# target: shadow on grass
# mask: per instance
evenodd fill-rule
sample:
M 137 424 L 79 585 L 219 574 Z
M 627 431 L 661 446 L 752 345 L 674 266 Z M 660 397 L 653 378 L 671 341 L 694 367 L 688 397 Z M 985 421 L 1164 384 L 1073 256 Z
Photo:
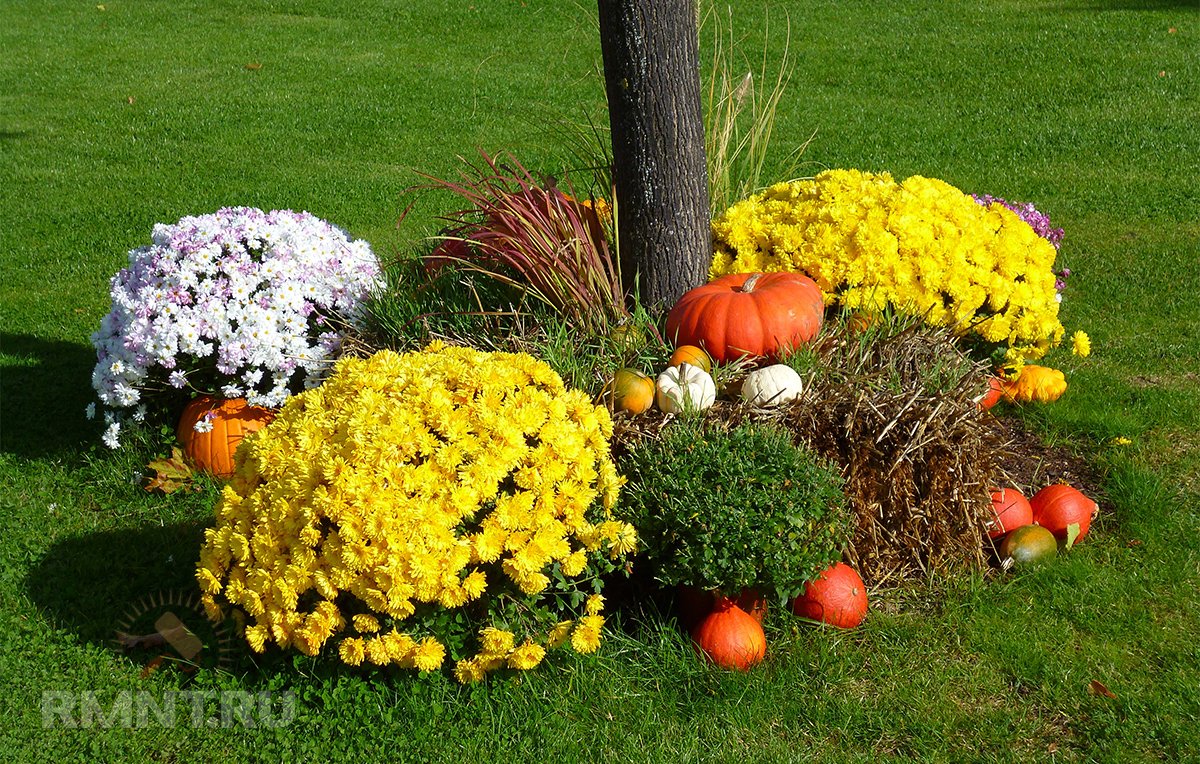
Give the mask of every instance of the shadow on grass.
M 84 641 L 115 647 L 116 631 L 152 607 L 147 604 L 160 598 L 181 602 L 176 614 L 186 623 L 196 608 L 195 601 L 200 592 L 193 576 L 205 525 L 199 520 L 94 533 L 70 538 L 55 543 L 27 575 L 25 585 L 31 599 L 59 626 L 75 633 Z M 152 625 L 142 628 L 140 633 L 154 632 Z
M 0 450 L 29 458 L 40 458 L 78 450 L 89 442 L 98 442 L 99 428 L 85 419 L 84 408 L 95 398 L 89 383 L 96 355 L 87 344 L 47 340 L 32 336 L 0 332 L 0 352 L 17 359 L 0 367 Z

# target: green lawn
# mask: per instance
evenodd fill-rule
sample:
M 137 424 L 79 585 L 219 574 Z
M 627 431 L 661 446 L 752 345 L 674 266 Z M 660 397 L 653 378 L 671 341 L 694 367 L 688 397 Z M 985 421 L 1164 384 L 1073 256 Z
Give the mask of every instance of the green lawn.
M 603 117 L 598 34 L 591 5 L 517 1 L 158 0 L 68 3 L 10 0 L 0 32 L 0 482 L 0 695 L 5 699 L 0 751 L 14 760 L 461 760 L 839 761 L 1182 761 L 1200 758 L 1200 413 L 1200 195 L 1200 11 L 1193 0 L 936 3 L 792 3 L 791 52 L 797 66 L 776 126 L 774 162 L 817 130 L 801 171 L 843 166 L 940 177 L 963 189 L 1034 202 L 1067 232 L 1060 259 L 1074 271 L 1063 307 L 1064 324 L 1090 332 L 1095 352 L 1086 360 L 1057 355 L 1072 385 L 1061 402 L 1023 415 L 1049 439 L 1080 450 L 1105 476 L 1102 516 L 1088 540 L 1057 565 L 1024 575 L 933 582 L 929 588 L 879 592 L 867 625 L 849 634 L 797 628 L 784 616 L 770 619 L 771 654 L 749 675 L 715 673 L 698 664 L 668 618 L 630 613 L 595 657 L 564 657 L 528 676 L 465 688 L 439 676 L 372 675 L 272 653 L 255 664 L 238 652 L 228 672 L 153 671 L 113 650 L 114 632 L 148 594 L 190 588 L 201 531 L 210 521 L 215 490 L 164 498 L 143 492 L 136 479 L 155 450 L 147 444 L 109 453 L 84 415 L 94 357 L 88 339 L 108 307 L 107 282 L 157 223 L 230 205 L 306 209 L 366 239 L 383 258 L 407 249 L 430 230 L 447 200 L 422 196 L 402 229 L 395 228 L 417 169 L 446 176 L 477 149 L 512 149 L 529 167 L 555 172 L 567 149 L 560 123 Z M 122 698 L 179 699 L 174 723 L 70 729 L 42 711 L 91 692 L 104 715 Z M 191 724 L 189 694 L 260 692 L 294 699 L 294 718 L 282 727 L 221 725 L 219 704 L 203 710 L 216 726 Z M 737 17 L 750 57 L 762 46 L 763 7 L 746 4 Z M 772 57 L 782 51 L 783 14 L 770 18 Z M 1115 698 L 1088 689 L 1100 681 Z

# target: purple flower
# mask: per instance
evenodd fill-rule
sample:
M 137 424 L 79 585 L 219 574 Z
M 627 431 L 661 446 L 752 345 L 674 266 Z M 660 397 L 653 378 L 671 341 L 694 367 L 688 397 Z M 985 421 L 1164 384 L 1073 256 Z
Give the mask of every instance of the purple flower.
M 1023 221 L 1030 225 L 1037 234 L 1051 243 L 1058 250 L 1064 235 L 1063 229 L 1053 227 L 1048 216 L 1037 210 L 1032 203 L 1011 202 L 1001 198 L 990 195 L 982 195 L 974 194 L 973 199 L 979 204 L 986 207 L 994 203 L 998 203 L 1017 214 Z

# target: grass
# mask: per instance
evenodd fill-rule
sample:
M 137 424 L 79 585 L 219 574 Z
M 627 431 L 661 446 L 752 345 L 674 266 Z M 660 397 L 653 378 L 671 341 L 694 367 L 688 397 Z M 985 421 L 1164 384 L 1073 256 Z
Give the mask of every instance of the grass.
M 1093 357 L 1063 360 L 1072 388 L 1055 406 L 1023 413 L 1046 437 L 1085 451 L 1106 475 L 1104 514 L 1085 543 L 1053 567 L 1014 577 L 936 581 L 929 590 L 880 592 L 867 625 L 851 634 L 794 628 L 786 618 L 772 617 L 771 656 L 761 669 L 744 676 L 705 671 L 662 615 L 631 613 L 598 657 L 569 659 L 524 678 L 463 689 L 441 678 L 377 677 L 280 655 L 190 677 L 165 667 L 142 678 L 144 660 L 120 656 L 110 644 L 119 621 L 145 594 L 191 586 L 191 567 L 216 491 L 153 498 L 132 481 L 155 447 L 107 453 L 82 415 L 93 358 L 86 340 L 107 308 L 107 279 L 157 223 L 231 204 L 307 209 L 346 228 L 387 257 L 431 230 L 394 228 L 414 167 L 443 177 L 476 148 L 513 150 L 529 167 L 550 170 L 566 148 L 547 126 L 600 105 L 598 34 L 586 8 L 499 0 L 410 3 L 273 0 L 51 4 L 13 0 L 0 33 L 0 143 L 0 404 L 0 693 L 6 700 L 0 748 L 11 760 L 337 760 L 369 757 L 422 761 L 482 758 L 811 761 L 1183 761 L 1200 757 L 1200 662 L 1193 636 L 1200 632 L 1200 430 L 1196 294 L 1200 289 L 1200 204 L 1193 193 L 1200 139 L 1195 129 L 1200 15 L 1192 2 L 1082 0 L 881 6 L 814 1 L 791 17 L 792 80 L 779 105 L 767 167 L 778 166 L 817 129 L 800 168 L 849 167 L 942 177 L 964 189 L 1035 202 L 1068 232 L 1061 258 L 1074 272 L 1063 310 L 1066 323 L 1093 335 Z M 41 726 L 43 692 L 94 692 L 106 711 L 120 693 L 178 690 L 294 692 L 296 717 L 286 728 L 193 727 L 182 714 L 174 727 L 67 729 Z M 745 9 L 735 17 L 749 41 L 762 40 L 762 9 Z M 449 208 L 425 196 L 408 220 L 427 220 Z M 1091 681 L 1103 682 L 1115 698 L 1089 691 Z

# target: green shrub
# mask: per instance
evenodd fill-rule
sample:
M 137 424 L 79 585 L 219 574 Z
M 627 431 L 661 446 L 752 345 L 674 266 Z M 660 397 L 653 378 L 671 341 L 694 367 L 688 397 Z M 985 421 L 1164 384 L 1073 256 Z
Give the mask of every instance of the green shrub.
M 795 445 L 787 431 L 773 426 L 749 423 L 726 429 L 712 422 L 705 424 L 678 421 L 664 428 L 660 438 L 644 440 L 619 465 L 628 479 L 617 513 L 637 528 L 647 562 L 660 582 L 733 592 L 749 587 L 787 599 L 801 592 L 804 584 L 840 557 L 850 529 L 840 473 L 804 446 Z

